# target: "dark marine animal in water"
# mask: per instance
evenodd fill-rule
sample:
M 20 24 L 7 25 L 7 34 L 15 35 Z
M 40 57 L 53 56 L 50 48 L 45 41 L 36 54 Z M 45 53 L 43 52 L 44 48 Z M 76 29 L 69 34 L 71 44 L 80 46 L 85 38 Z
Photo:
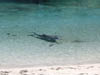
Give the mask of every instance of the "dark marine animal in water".
M 28 35 L 42 40 L 49 42 L 56 43 L 57 43 L 57 39 L 59 39 L 58 36 L 54 35 L 41 34 L 38 34 L 34 32 L 34 34 Z

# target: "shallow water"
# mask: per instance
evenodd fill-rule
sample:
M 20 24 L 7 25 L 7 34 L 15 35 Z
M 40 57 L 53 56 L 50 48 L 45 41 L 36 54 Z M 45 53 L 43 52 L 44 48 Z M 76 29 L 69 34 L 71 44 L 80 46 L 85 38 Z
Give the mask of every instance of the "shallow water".
M 100 28 L 99 30 L 100 24 L 99 18 L 100 20 L 100 8 L 94 8 L 74 6 L 63 6 L 45 5 L 25 4 L 5 3 L 1 3 L 0 6 L 0 54 L 0 63 L 2 66 L 11 65 L 15 66 L 28 65 L 38 66 L 41 65 L 60 65 L 88 63 L 96 63 L 100 62 L 100 47 L 99 49 L 100 41 Z M 57 35 L 60 39 L 59 44 L 54 44 L 52 47 L 48 46 L 52 44 L 50 43 L 33 37 L 27 36 L 33 33 L 31 32 L 36 32 L 40 34 L 44 34 L 43 33 L 51 35 Z

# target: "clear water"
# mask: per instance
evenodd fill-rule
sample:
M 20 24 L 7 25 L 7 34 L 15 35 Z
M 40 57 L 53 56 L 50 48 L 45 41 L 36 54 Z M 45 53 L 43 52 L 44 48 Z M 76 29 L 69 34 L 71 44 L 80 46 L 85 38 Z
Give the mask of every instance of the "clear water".
M 51 5 L 45 5 L 25 4 L 5 3 L 1 3 L 0 6 L 0 62 L 1 66 L 16 66 L 31 65 L 35 66 L 50 65 L 60 65 L 75 64 L 92 63 L 96 63 L 100 62 L 100 36 L 100 20 L 99 22 L 100 16 L 100 8 L 92 8 L 81 6 L 75 6 L 57 5 L 58 6 Z M 44 34 L 43 33 L 51 35 L 58 35 L 59 38 L 60 36 L 60 44 L 55 44 L 51 47 L 49 46 L 51 43 L 46 42 L 33 37 L 27 36 L 29 35 L 33 32 L 36 32 L 40 34 Z M 10 35 L 8 34 L 9 32 L 10 34 Z

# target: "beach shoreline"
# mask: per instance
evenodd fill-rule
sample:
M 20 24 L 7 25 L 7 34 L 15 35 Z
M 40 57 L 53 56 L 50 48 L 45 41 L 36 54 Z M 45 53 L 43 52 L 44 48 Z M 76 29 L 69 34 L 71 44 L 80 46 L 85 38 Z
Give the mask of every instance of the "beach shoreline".
M 20 68 L 22 67 L 18 68 L 17 67 L 15 68 L 0 68 L 0 75 L 100 75 L 100 63 L 96 63 L 98 64 L 88 64 L 78 65 L 74 65 L 60 66 L 51 66 L 37 67 L 33 67 L 31 66 L 32 67 L 28 67 Z

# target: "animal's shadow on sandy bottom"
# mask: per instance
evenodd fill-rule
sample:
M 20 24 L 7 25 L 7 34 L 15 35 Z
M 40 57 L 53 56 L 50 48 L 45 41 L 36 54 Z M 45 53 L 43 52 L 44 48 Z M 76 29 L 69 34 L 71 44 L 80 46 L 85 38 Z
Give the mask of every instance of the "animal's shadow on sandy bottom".
M 53 35 L 43 34 L 39 34 L 34 32 L 32 33 L 27 35 L 27 36 L 32 37 L 45 41 L 45 42 L 49 43 L 49 47 L 51 47 L 55 45 L 58 45 L 63 43 L 64 39 L 63 40 L 60 36 L 59 38 L 59 35 Z M 70 41 L 70 43 L 82 43 L 86 41 L 79 40 L 75 39 L 77 40 Z M 16 34 L 8 33 L 10 32 L 6 33 L 7 36 L 12 37 L 17 37 L 17 35 Z M 68 43 L 67 41 L 66 43 Z
M 55 44 L 60 44 L 58 43 L 59 37 L 57 35 L 53 35 L 43 34 L 39 34 L 34 32 L 31 34 L 27 36 L 29 36 L 42 40 L 46 42 L 49 42 L 50 43 L 49 47 L 51 47 Z

